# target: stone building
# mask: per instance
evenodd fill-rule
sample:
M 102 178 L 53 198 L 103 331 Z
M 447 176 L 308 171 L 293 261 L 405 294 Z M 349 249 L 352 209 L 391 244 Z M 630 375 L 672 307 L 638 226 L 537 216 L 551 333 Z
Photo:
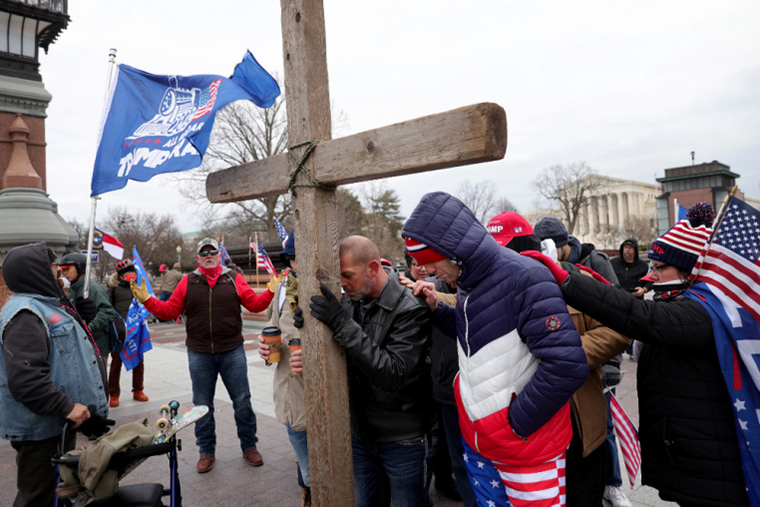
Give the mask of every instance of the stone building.
M 616 249 L 619 244 L 628 237 L 636 237 L 643 246 L 655 239 L 657 186 L 653 184 L 598 175 L 590 176 L 600 181 L 601 185 L 592 190 L 588 203 L 582 210 L 574 231 L 569 231 L 583 243 L 594 243 L 598 249 Z M 551 216 L 565 220 L 560 209 L 548 209 L 522 213 L 530 223 L 534 224 L 544 216 Z
M 46 192 L 47 184 L 45 125 L 46 109 L 53 96 L 45 89 L 39 70 L 39 49 L 47 50 L 69 23 L 66 0 L 34 0 L 14 1 L 0 0 L 0 274 L 5 255 L 12 247 L 45 240 L 60 256 L 78 244 L 78 235 L 57 213 L 57 204 L 51 200 Z M 7 298 L 8 292 L 0 275 L 0 307 Z

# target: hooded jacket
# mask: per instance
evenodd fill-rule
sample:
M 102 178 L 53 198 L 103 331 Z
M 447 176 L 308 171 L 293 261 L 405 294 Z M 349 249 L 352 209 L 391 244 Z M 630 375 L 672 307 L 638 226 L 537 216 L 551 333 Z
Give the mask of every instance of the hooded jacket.
M 104 415 L 108 413 L 104 383 L 104 366 L 95 353 L 94 344 L 81 319 L 71 308 L 52 273 L 45 243 L 37 243 L 15 248 L 8 253 L 3 264 L 3 276 L 7 287 L 15 293 L 6 301 L 0 314 L 0 337 L 2 344 L 0 351 L 0 437 L 12 440 L 42 440 L 60 434 L 65 416 L 74 408 L 74 404 L 95 405 L 99 414 Z
M 582 386 L 588 375 L 588 367 L 578 334 L 552 275 L 541 265 L 499 245 L 462 202 L 446 193 L 437 192 L 425 195 L 405 225 L 403 235 L 423 243 L 457 263 L 462 270 L 458 283 L 456 309 L 440 303 L 434 314 L 436 327 L 451 334 L 455 331 L 458 341 L 460 370 L 455 387 L 463 436 L 471 447 L 488 458 L 502 463 L 527 464 L 543 462 L 561 456 L 571 439 L 569 401 L 575 391 Z
M 632 292 L 638 287 L 650 286 L 652 284 L 638 281 L 647 274 L 649 267 L 647 263 L 639 258 L 638 243 L 635 238 L 628 238 L 620 246 L 620 256 L 609 260 L 617 277 L 621 288 L 628 292 Z M 630 263 L 625 260 L 623 256 L 623 247 L 628 244 L 634 248 L 634 260 Z

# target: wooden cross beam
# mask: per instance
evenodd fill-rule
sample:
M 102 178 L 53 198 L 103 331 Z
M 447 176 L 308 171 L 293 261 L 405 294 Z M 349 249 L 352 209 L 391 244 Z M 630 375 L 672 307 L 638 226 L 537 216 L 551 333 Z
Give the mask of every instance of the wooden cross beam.
M 507 142 L 506 114 L 499 105 L 484 103 L 397 124 L 332 141 L 323 8 L 322 0 L 281 0 L 284 66 L 289 142 L 291 146 L 321 140 L 304 164 L 310 175 L 322 185 L 337 185 L 502 159 L 505 153 Z M 305 313 L 306 325 L 301 331 L 304 354 L 304 373 L 312 499 L 316 506 L 354 506 L 352 460 L 345 356 L 341 348 L 334 343 L 329 329 Z M 336 294 L 340 293 L 336 199 L 334 189 L 314 186 L 305 174 L 297 174 L 297 195 L 293 199 L 299 279 L 299 298 L 306 311 L 309 296 L 319 293 L 319 283 L 326 283 Z M 286 193 L 294 165 L 286 153 L 270 158 L 212 173 L 207 177 L 206 190 L 210 202 L 230 202 Z M 299 161 L 306 147 L 293 149 Z

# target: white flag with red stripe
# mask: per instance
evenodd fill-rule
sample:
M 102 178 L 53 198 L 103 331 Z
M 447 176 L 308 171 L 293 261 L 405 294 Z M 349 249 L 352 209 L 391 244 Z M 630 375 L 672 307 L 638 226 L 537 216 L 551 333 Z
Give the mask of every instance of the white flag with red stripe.
M 626 470 L 631 488 L 634 487 L 636 478 L 641 462 L 641 451 L 639 442 L 637 429 L 614 395 L 610 391 L 610 409 L 617 438 L 620 444 L 624 459 Z

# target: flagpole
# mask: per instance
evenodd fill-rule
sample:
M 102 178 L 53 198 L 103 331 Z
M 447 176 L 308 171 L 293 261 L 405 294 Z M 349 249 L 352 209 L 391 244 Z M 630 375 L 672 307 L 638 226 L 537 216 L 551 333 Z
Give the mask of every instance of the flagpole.
M 678 202 L 676 198 L 674 198 L 673 203 L 673 210 L 674 216 L 673 225 L 679 221 L 679 209 Z
M 87 247 L 87 255 L 83 293 L 84 298 L 88 298 L 90 290 L 90 279 L 92 259 L 92 255 L 94 236 L 94 230 L 97 202 L 100 198 L 99 196 L 92 196 L 90 223 Z M 107 100 L 116 64 L 116 54 L 117 50 L 114 48 L 110 48 L 109 51 L 106 90 L 104 102 Z
M 703 253 L 700 254 L 700 259 L 698 259 L 699 265 L 697 272 L 693 274 L 693 279 L 696 280 L 701 270 L 702 264 L 701 260 L 706 257 L 719 228 L 722 224 L 725 215 L 725 211 L 727 211 L 727 205 L 730 200 L 734 198 L 739 186 L 735 185 L 729 194 L 725 197 L 716 217 L 716 222 L 705 249 Z
M 256 230 L 255 232 L 254 239 L 256 246 L 256 284 L 258 289 L 260 287 L 259 276 L 259 258 L 258 245 L 259 247 L 258 240 L 258 234 Z

